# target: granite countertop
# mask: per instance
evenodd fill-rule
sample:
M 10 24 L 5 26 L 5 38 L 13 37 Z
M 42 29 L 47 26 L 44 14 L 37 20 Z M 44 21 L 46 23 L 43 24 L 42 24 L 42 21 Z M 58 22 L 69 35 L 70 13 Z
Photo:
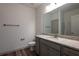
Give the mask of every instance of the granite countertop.
M 44 35 L 36 35 L 36 37 L 38 37 L 42 38 L 46 40 L 50 40 L 50 41 L 58 43 L 64 45 L 75 48 L 75 49 L 79 49 L 79 41 L 75 40 L 73 40 L 66 38 L 59 37 L 55 38 L 54 36 Z

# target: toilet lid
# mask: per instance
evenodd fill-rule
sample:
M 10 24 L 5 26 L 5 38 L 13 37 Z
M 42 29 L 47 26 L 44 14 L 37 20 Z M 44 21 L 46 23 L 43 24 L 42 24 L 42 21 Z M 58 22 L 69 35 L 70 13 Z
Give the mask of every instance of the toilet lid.
M 35 44 L 34 40 L 33 42 L 29 42 L 28 44 L 33 45 Z

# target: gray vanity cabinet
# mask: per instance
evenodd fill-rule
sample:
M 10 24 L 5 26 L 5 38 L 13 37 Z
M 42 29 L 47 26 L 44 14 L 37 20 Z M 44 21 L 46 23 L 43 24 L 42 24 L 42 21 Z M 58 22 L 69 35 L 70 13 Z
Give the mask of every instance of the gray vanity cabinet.
M 35 39 L 36 42 L 35 47 L 35 51 L 38 56 L 40 53 L 39 51 L 40 47 L 40 38 L 36 37 L 36 41 Z
M 52 48 L 49 48 L 48 51 L 48 56 L 60 56 L 60 52 Z
M 60 55 L 60 51 L 57 50 L 47 45 L 49 43 L 46 43 L 40 42 L 40 56 L 59 56 Z
M 41 55 L 45 56 L 43 55 L 52 56 L 59 56 L 60 54 L 60 46 L 57 44 L 44 39 L 41 39 L 40 42 L 40 55 Z
M 57 43 L 44 39 L 36 37 L 36 43 L 35 47 L 36 45 L 35 49 L 36 53 L 41 56 L 61 56 L 59 55 L 64 56 L 79 56 L 79 50 L 73 48 L 63 45 Z
M 48 47 L 44 44 L 40 42 L 40 56 L 47 56 L 48 54 Z
M 67 56 L 79 56 L 79 51 L 65 46 L 63 46 L 62 49 L 61 53 L 62 51 L 62 55 Z

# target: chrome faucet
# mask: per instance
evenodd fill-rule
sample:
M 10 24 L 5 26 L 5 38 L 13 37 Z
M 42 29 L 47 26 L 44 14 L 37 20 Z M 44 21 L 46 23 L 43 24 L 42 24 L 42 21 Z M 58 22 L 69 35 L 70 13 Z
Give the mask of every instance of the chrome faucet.
M 59 36 L 56 34 L 53 36 L 56 38 Z

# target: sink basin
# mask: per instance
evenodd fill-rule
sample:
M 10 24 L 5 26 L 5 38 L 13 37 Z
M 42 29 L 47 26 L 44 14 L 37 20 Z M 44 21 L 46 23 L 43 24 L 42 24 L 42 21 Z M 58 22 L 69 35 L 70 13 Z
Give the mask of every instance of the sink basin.
M 53 36 L 45 35 L 40 35 L 43 37 L 50 38 L 55 38 Z
M 62 41 L 68 39 L 66 38 L 57 37 L 46 35 L 40 35 L 43 37 L 51 40 L 55 40 Z

